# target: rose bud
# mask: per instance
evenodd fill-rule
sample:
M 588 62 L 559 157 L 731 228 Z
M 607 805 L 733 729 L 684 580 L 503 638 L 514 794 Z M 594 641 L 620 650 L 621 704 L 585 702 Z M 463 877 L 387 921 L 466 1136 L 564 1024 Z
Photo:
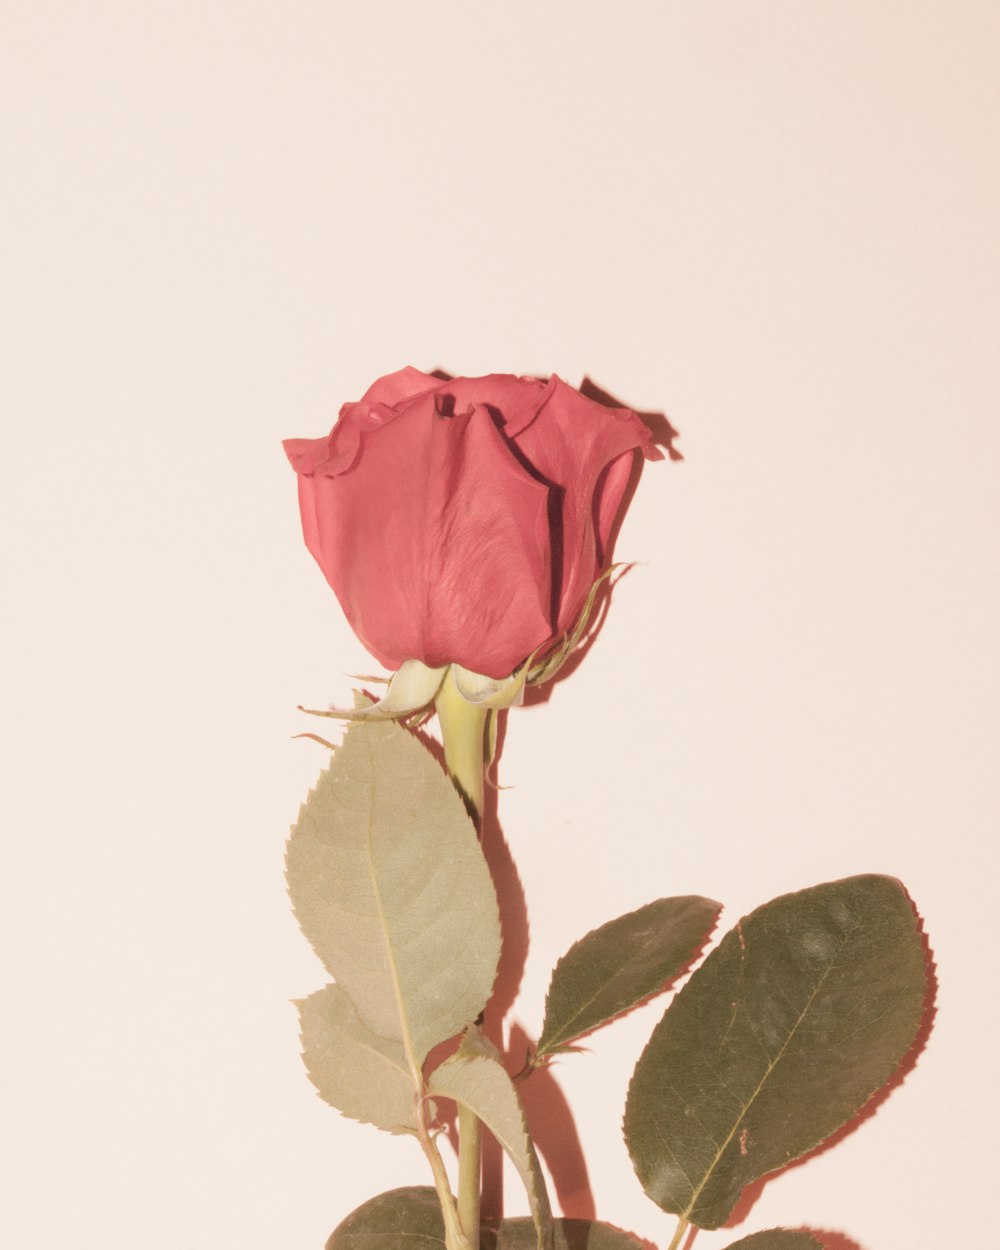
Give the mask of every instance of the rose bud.
M 500 374 L 444 381 L 410 368 L 379 378 L 359 402 L 345 404 L 328 438 L 287 440 L 283 445 L 297 476 L 304 537 L 362 644 L 395 675 L 375 714 L 400 715 L 429 704 L 449 669 L 463 697 L 493 707 L 509 704 L 521 693 L 531 659 L 568 640 L 589 612 L 638 449 L 649 459 L 662 459 L 641 419 L 629 409 L 603 407 L 553 376 L 547 382 Z

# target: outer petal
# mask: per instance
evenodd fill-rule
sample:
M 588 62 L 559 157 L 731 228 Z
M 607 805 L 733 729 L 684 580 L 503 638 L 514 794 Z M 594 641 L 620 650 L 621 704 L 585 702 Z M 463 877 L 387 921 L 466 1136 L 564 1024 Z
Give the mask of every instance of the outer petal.
M 362 397 L 362 401 L 393 405 L 412 398 L 419 394 L 439 388 L 442 384 L 441 380 L 408 366 L 391 374 L 385 375 L 372 384 Z
M 293 468 L 300 474 L 334 476 L 351 468 L 359 453 L 363 433 L 394 421 L 398 412 L 390 406 L 363 402 L 348 403 L 341 408 L 337 424 L 325 439 L 284 439 L 283 447 Z
M 547 399 L 548 388 L 546 384 L 536 379 L 507 374 L 493 374 L 480 377 L 460 378 L 438 382 L 435 389 L 441 405 L 449 397 L 458 412 L 472 405 L 484 405 L 501 422 L 505 434 L 510 436 L 533 420 Z
M 644 423 L 629 409 L 609 408 L 588 399 L 553 375 L 546 389 L 545 401 L 536 417 L 514 435 L 516 445 L 539 473 L 562 491 L 561 531 L 553 535 L 554 558 L 559 568 L 557 625 L 560 632 L 572 626 L 607 555 L 606 549 L 627 483 L 635 449 L 641 450 L 648 458 L 661 458 Z
M 551 572 L 547 524 L 548 490 L 520 465 L 488 413 L 480 408 L 449 417 L 437 415 L 433 392 L 393 412 L 395 419 L 361 430 L 361 449 L 350 469 L 328 477 L 322 467 L 299 479 L 305 541 L 323 569 L 357 635 L 380 661 L 393 670 L 409 659 L 419 659 L 433 669 L 451 662 L 498 679 L 507 675 L 551 634 L 548 606 Z

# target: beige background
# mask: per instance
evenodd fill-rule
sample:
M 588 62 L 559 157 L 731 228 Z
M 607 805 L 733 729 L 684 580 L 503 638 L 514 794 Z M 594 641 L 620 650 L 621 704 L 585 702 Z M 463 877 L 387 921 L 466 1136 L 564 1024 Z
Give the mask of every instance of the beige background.
M 417 1148 L 341 1119 L 314 1097 L 299 1065 L 292 999 L 318 986 L 323 973 L 290 919 L 281 881 L 282 839 L 324 752 L 299 740 L 295 703 L 344 700 L 350 672 L 371 668 L 301 543 L 292 482 L 278 439 L 326 432 L 340 403 L 399 365 L 586 375 L 633 406 L 669 413 L 685 460 L 650 467 L 620 539 L 618 555 L 645 563 L 624 581 L 598 647 L 547 705 L 512 715 L 502 767 L 502 816 L 532 914 L 532 945 L 515 1019 L 536 1031 L 550 963 L 583 930 L 656 895 L 697 891 L 726 900 L 728 922 L 774 893 L 864 870 L 899 874 L 924 915 L 940 970 L 939 1020 L 919 1066 L 876 1116 L 834 1150 L 769 1184 L 739 1231 L 699 1237 L 704 1250 L 780 1220 L 851 1233 L 835 1250 L 925 1250 L 993 1244 L 996 1122 L 997 552 L 998 6 L 991 0 L 792 0 L 607 3 L 2 2 L 0 12 L 3 149 L 2 328 L 5 846 L 0 895 L 6 957 L 2 1071 L 9 1194 L 0 1213 L 0 1238 L 21 1250 L 317 1250 L 340 1217 L 378 1189 L 425 1180 Z M 661 1006 L 653 1004 L 557 1069 L 587 1152 L 598 1213 L 665 1246 L 673 1226 L 639 1191 L 617 1129 L 627 1077 Z

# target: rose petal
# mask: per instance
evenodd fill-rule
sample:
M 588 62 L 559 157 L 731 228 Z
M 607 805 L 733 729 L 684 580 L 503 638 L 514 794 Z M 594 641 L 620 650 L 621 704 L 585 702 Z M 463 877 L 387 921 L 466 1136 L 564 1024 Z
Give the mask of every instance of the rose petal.
M 485 406 L 500 420 L 505 434 L 509 437 L 514 435 L 534 419 L 547 397 L 547 385 L 536 379 L 507 374 L 492 374 L 481 377 L 461 378 L 439 382 L 435 389 L 437 396 L 452 396 L 455 410 L 460 410 L 476 404 Z
M 441 381 L 410 366 L 383 376 L 370 386 L 361 399 L 368 402 L 394 405 L 420 394 L 440 387 Z
M 631 469 L 631 452 L 637 449 L 654 458 L 657 454 L 647 428 L 631 409 L 609 408 L 590 400 L 553 374 L 548 385 L 546 401 L 534 420 L 517 435 L 515 442 L 538 472 L 562 489 L 561 532 L 556 538 L 561 548 L 555 555 L 562 563 L 556 625 L 560 631 L 571 627 L 607 554 L 606 548 Z M 602 473 L 611 464 L 616 466 L 602 483 Z
M 433 394 L 407 406 L 392 423 L 362 432 L 362 451 L 351 469 L 332 478 L 319 473 L 299 479 L 305 540 L 325 573 L 360 639 L 383 664 L 395 670 L 407 659 L 418 659 L 433 668 L 453 662 L 496 678 L 508 676 L 551 632 L 548 603 L 551 579 L 547 524 L 548 490 L 520 466 L 488 413 L 481 409 L 449 418 L 435 414 Z

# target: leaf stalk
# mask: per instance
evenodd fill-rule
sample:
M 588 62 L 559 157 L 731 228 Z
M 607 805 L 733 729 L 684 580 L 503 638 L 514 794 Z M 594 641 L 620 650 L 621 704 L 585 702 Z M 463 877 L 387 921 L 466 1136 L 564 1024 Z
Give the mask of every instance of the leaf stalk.
M 689 1218 L 681 1217 L 675 1230 L 674 1235 L 668 1247 L 668 1250 L 679 1250 L 685 1235 L 690 1226 Z

